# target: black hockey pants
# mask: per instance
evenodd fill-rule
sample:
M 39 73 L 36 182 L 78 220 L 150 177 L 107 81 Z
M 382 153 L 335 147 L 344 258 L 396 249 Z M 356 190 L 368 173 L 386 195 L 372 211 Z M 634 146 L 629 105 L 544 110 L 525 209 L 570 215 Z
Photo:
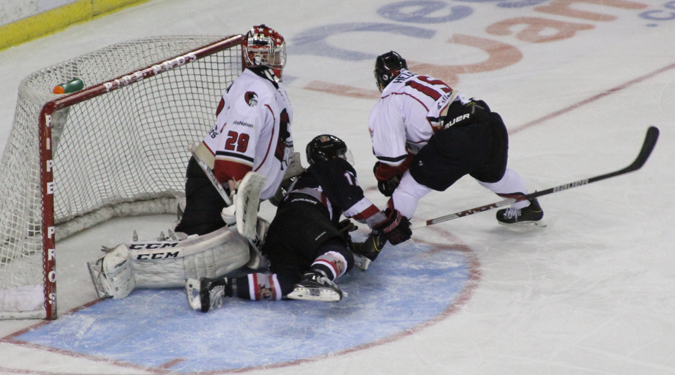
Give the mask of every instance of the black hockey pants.
M 221 216 L 221 211 L 225 207 L 225 203 L 220 195 L 203 171 L 194 158 L 191 158 L 188 164 L 186 175 L 187 180 L 185 188 L 186 198 L 186 207 L 180 222 L 175 230 L 190 235 L 195 234 L 202 235 L 210 233 L 223 227 L 225 224 Z
M 334 224 L 323 211 L 326 208 L 303 202 L 292 202 L 281 206 L 277 211 L 268 231 L 262 251 L 267 257 L 270 262 L 270 270 L 276 274 L 284 296 L 293 290 L 293 286 L 301 280 L 303 274 L 308 271 L 316 258 L 330 251 L 334 251 L 343 255 L 347 262 L 347 271 L 353 266 L 354 260 L 353 255 L 347 246 L 346 240 L 342 236 Z
M 420 150 L 410 167 L 410 172 L 413 178 L 419 183 L 437 191 L 444 191 L 462 177 L 467 174 L 482 182 L 491 183 L 499 181 L 504 175 L 507 166 L 508 152 L 508 135 L 507 130 L 499 114 L 492 112 L 487 116 L 483 116 L 482 121 L 464 125 L 456 125 L 440 131 L 432 136 L 427 145 Z

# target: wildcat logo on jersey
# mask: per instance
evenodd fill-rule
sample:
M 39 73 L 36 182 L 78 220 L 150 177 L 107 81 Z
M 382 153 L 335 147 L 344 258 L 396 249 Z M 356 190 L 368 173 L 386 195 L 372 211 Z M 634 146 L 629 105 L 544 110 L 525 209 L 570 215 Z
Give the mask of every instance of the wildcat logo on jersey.
M 257 94 L 254 92 L 249 91 L 245 93 L 245 100 L 250 107 L 255 107 L 258 103 L 257 98 Z

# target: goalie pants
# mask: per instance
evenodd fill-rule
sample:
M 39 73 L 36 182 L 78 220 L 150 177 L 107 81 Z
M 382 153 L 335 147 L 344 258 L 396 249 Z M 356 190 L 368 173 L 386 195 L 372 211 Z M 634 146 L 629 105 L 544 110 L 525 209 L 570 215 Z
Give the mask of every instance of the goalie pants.
M 262 251 L 270 261 L 270 270 L 276 274 L 284 297 L 293 290 L 293 286 L 301 280 L 303 274 L 308 271 L 316 258 L 330 251 L 337 252 L 343 256 L 347 262 L 347 272 L 351 269 L 354 263 L 354 256 L 348 248 L 345 238 L 341 235 L 336 226 L 323 211 L 327 211 L 324 207 L 305 202 L 292 202 L 279 208 L 269 228 Z
M 221 228 L 226 225 L 222 219 L 221 214 L 222 209 L 225 207 L 225 203 L 218 192 L 194 158 L 190 158 L 186 173 L 186 183 L 185 187 L 186 199 L 186 206 L 180 222 L 174 230 L 185 233 L 189 235 L 195 234 L 202 235 L 210 233 Z
M 461 126 L 452 126 L 433 135 L 426 146 L 422 148 L 416 156 L 410 168 L 410 173 L 416 182 L 438 191 L 444 191 L 467 173 L 480 182 L 489 183 L 500 181 L 505 174 L 508 156 L 508 135 L 507 130 L 500 116 L 492 111 L 487 117 L 492 121 L 483 121 Z

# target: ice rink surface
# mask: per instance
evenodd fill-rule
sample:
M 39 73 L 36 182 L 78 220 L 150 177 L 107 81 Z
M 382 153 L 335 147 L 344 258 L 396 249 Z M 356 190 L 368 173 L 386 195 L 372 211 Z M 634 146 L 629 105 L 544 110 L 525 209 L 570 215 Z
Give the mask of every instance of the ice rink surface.
M 283 33 L 290 47 L 284 79 L 295 111 L 293 138 L 299 151 L 316 135 L 330 132 L 345 140 L 355 156 L 359 180 L 369 198 L 382 207 L 387 200 L 377 192 L 366 120 L 377 98 L 372 72 L 375 55 L 396 49 L 408 60 L 411 70 L 440 78 L 469 96 L 483 99 L 504 118 L 511 135 L 509 166 L 522 176 L 532 192 L 621 169 L 634 161 L 649 125 L 657 126 L 662 134 L 648 163 L 636 172 L 540 198 L 548 227 L 516 230 L 497 225 L 493 210 L 414 231 L 413 241 L 395 248 L 389 246 L 366 274 L 354 270 L 339 282 L 350 295 L 339 304 L 230 302 L 222 309 L 202 315 L 189 311 L 181 290 L 138 290 L 125 300 L 97 302 L 84 263 L 100 256 L 99 248 L 130 240 L 133 229 L 143 238 L 155 236 L 174 222 L 170 216 L 115 219 L 57 244 L 59 319 L 49 323 L 38 321 L 0 321 L 0 374 L 119 374 L 218 373 L 283 374 L 589 374 L 675 374 L 675 208 L 675 170 L 671 162 L 675 156 L 675 1 L 586 0 L 346 1 L 278 1 L 154 0 L 0 53 L 0 149 L 4 147 L 11 128 L 19 82 L 30 73 L 117 42 L 150 36 L 189 34 L 226 35 L 244 33 L 254 24 L 265 23 Z M 445 192 L 428 194 L 419 204 L 414 223 L 500 200 L 466 176 Z M 265 202 L 260 214 L 271 219 L 274 208 Z

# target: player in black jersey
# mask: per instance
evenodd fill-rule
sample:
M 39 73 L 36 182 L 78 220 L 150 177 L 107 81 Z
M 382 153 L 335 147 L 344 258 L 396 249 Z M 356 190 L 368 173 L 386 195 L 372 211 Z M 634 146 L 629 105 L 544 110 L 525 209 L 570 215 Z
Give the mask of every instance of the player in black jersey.
M 367 224 L 378 237 L 395 245 L 411 237 L 410 222 L 398 211 L 391 208 L 381 211 L 365 196 L 356 179 L 356 172 L 350 163 L 351 155 L 343 141 L 333 135 L 321 135 L 314 138 L 307 146 L 307 156 L 310 166 L 291 185 L 285 198 L 280 202 L 275 217 L 271 223 L 262 250 L 270 264 L 270 273 L 254 273 L 235 278 L 188 280 L 186 284 L 188 299 L 193 309 L 205 312 L 222 303 L 223 297 L 236 297 L 254 300 L 279 300 L 284 298 L 336 302 L 342 299 L 343 293 L 333 281 L 353 268 L 354 256 L 350 250 L 349 229 L 349 220 L 340 221 L 341 215 Z

